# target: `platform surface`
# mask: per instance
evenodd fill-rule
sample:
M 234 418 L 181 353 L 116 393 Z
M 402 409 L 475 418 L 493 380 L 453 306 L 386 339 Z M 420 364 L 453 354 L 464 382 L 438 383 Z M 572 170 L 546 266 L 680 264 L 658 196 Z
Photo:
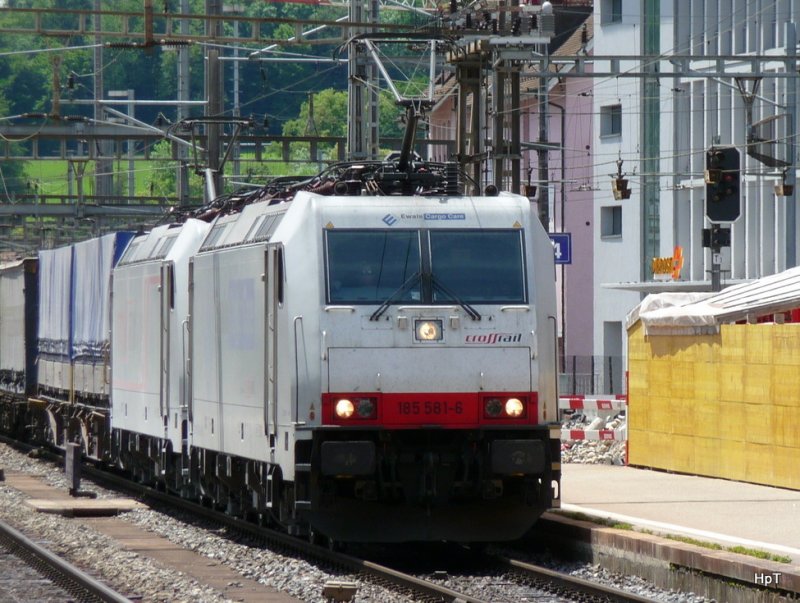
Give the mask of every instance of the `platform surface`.
M 562 469 L 562 509 L 604 517 L 632 524 L 655 532 L 689 536 L 704 541 L 716 542 L 724 546 L 743 546 L 767 551 L 791 557 L 794 565 L 800 564 L 800 491 L 789 490 L 720 479 L 692 476 L 623 466 L 576 464 L 563 464 Z
M 25 501 L 26 505 L 30 506 L 39 512 L 57 514 L 70 517 L 81 516 L 85 517 L 114 515 L 139 508 L 146 508 L 145 505 L 132 499 L 124 498 L 98 499 L 75 497 L 68 498 L 36 499 L 29 499 Z

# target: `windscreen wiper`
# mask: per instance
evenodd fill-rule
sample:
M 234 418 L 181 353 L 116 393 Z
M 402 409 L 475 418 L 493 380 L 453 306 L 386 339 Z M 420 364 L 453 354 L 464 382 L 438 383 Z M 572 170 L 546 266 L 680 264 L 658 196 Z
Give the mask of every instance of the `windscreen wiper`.
M 466 313 L 474 320 L 481 320 L 481 315 L 470 305 L 462 300 L 454 293 L 442 285 L 432 273 L 431 277 L 431 281 L 434 288 L 442 292 L 446 295 L 453 301 L 454 301 L 463 308 Z
M 420 279 L 420 272 L 416 272 L 408 279 L 382 303 L 370 317 L 370 321 L 375 321 L 379 319 L 382 314 L 386 311 L 391 304 L 399 299 L 402 295 L 410 290 Z

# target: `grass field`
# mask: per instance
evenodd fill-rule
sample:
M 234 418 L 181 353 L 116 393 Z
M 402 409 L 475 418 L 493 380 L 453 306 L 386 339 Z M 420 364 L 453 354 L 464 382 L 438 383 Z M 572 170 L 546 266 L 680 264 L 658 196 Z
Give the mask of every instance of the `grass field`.
M 175 197 L 175 162 L 164 160 L 134 161 L 134 195 L 148 197 Z M 68 162 L 59 160 L 26 161 L 25 168 L 25 179 L 31 183 L 30 190 L 32 194 L 37 193 L 47 196 L 67 196 L 70 191 L 70 179 Z M 274 177 L 286 175 L 313 175 L 319 172 L 319 164 L 299 163 L 286 163 L 276 158 L 265 157 L 265 161 L 256 163 L 253 156 L 248 157 L 243 154 L 240 170 L 241 175 L 234 180 L 238 183 L 245 181 L 261 184 Z M 129 163 L 127 159 L 113 161 L 114 187 L 116 194 L 129 195 Z M 83 180 L 83 193 L 88 196 L 94 195 L 94 182 L 95 162 L 89 160 L 84 167 Z M 202 177 L 192 173 L 190 177 L 191 196 L 201 196 L 203 188 L 203 181 Z M 233 180 L 233 165 L 229 162 L 224 169 L 225 176 Z M 77 196 L 77 184 L 76 175 L 72 174 L 72 194 Z

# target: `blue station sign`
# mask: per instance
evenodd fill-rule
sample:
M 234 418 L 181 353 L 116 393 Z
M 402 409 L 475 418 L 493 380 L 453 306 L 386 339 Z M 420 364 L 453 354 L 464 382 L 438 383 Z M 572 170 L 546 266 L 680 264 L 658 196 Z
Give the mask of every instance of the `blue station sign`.
M 572 258 L 571 233 L 549 233 L 554 250 L 555 264 L 572 264 Z

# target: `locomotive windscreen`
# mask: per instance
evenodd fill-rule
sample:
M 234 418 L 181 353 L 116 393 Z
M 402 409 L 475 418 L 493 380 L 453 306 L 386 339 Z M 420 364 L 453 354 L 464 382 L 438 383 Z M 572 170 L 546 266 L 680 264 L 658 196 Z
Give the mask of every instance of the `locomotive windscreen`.
M 379 230 L 338 230 L 327 232 L 328 288 L 329 303 L 346 303 L 379 304 L 398 290 L 415 274 L 419 274 L 420 258 L 420 239 L 418 231 L 406 230 L 383 231 Z M 410 282 L 403 293 L 397 296 L 397 301 L 417 303 L 421 300 L 421 284 L 418 279 L 416 283 Z
M 434 280 L 442 287 L 433 287 L 432 294 L 434 303 L 448 303 L 453 295 L 467 304 L 525 303 L 526 299 L 521 230 L 430 230 L 428 234 L 431 262 L 431 270 Z
M 327 303 L 367 304 L 398 303 L 446 304 L 454 302 L 468 304 L 523 303 L 527 302 L 522 232 L 518 229 L 490 230 L 444 229 L 440 230 L 343 230 L 326 230 L 327 278 Z

